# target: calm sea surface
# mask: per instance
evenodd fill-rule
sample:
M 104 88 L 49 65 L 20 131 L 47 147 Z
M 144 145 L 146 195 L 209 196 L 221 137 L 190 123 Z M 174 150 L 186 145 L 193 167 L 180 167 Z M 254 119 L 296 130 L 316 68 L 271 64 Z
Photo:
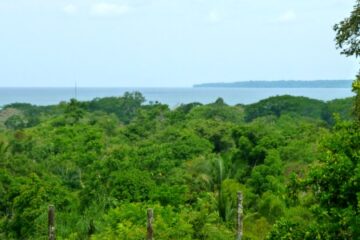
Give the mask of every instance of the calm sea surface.
M 325 101 L 339 98 L 343 98 L 353 96 L 351 89 L 343 88 L 336 89 L 332 88 L 318 88 L 314 89 L 298 88 L 294 89 L 278 88 L 189 88 L 77 88 L 77 100 L 90 100 L 97 97 L 120 96 L 127 91 L 139 91 L 144 95 L 147 101 L 156 101 L 167 104 L 172 107 L 174 107 L 182 103 L 199 102 L 204 104 L 214 102 L 218 97 L 222 97 L 227 104 L 234 105 L 239 103 L 246 104 L 253 103 L 271 96 L 290 94 L 294 96 L 304 96 Z M 74 88 L 0 88 L 0 106 L 11 103 L 20 102 L 38 105 L 47 105 L 56 104 L 62 101 L 67 101 L 75 96 Z

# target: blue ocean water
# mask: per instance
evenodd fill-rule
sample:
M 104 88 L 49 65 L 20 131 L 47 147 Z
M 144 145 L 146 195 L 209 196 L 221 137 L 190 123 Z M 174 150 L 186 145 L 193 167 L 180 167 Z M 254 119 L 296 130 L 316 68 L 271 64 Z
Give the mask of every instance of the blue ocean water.
M 295 88 L 291 89 L 281 88 L 116 88 L 77 88 L 77 100 L 91 100 L 97 97 L 119 96 L 123 95 L 126 91 L 139 91 L 144 95 L 147 101 L 157 101 L 175 107 L 183 103 L 199 102 L 204 104 L 214 102 L 218 97 L 222 97 L 227 104 L 234 105 L 239 103 L 244 104 L 253 103 L 271 96 L 284 95 L 303 96 L 326 101 L 329 100 L 354 96 L 350 88 Z M 56 104 L 62 101 L 67 101 L 75 97 L 75 92 L 74 88 L 0 88 L 0 106 L 16 102 L 29 103 L 37 105 L 49 105 Z

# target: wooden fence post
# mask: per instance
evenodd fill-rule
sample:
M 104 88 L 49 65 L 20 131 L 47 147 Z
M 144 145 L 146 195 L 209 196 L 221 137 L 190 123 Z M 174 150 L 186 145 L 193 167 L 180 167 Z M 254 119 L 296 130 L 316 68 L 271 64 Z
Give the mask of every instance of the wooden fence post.
M 237 240 L 242 240 L 243 234 L 243 196 L 242 192 L 239 191 L 237 194 L 238 198 L 238 202 L 237 217 Z
M 48 210 L 48 239 L 50 240 L 54 240 L 56 239 L 55 228 L 55 209 L 54 205 L 49 205 Z
M 153 237 L 154 232 L 153 229 L 153 224 L 154 218 L 153 213 L 153 209 L 149 208 L 147 211 L 147 240 L 151 240 L 155 239 Z

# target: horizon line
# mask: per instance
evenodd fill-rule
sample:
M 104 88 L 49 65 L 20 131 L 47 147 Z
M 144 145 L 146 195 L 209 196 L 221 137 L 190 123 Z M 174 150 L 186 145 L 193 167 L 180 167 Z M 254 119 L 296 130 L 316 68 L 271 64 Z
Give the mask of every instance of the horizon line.
M 228 84 L 244 82 L 305 82 L 326 81 L 354 81 L 354 79 L 317 79 L 315 80 L 246 80 L 242 81 L 224 82 L 212 82 L 194 83 L 193 85 L 189 86 L 98 86 L 94 85 L 92 86 L 87 85 L 81 86 L 77 84 L 76 88 L 134 88 L 134 89 L 139 88 L 192 88 L 197 85 L 210 84 Z M 68 86 L 70 85 L 62 86 L 30 86 L 26 85 L 24 86 L 0 86 L 0 88 L 75 88 L 74 86 Z

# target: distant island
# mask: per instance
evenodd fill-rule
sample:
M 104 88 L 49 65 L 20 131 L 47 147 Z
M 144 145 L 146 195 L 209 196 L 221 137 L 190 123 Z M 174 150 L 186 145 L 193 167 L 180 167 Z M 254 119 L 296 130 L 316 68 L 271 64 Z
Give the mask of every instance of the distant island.
M 312 81 L 292 80 L 283 80 L 279 81 L 246 81 L 242 82 L 224 83 L 207 83 L 195 85 L 192 87 L 197 88 L 351 88 L 352 84 L 352 80 L 316 80 Z

